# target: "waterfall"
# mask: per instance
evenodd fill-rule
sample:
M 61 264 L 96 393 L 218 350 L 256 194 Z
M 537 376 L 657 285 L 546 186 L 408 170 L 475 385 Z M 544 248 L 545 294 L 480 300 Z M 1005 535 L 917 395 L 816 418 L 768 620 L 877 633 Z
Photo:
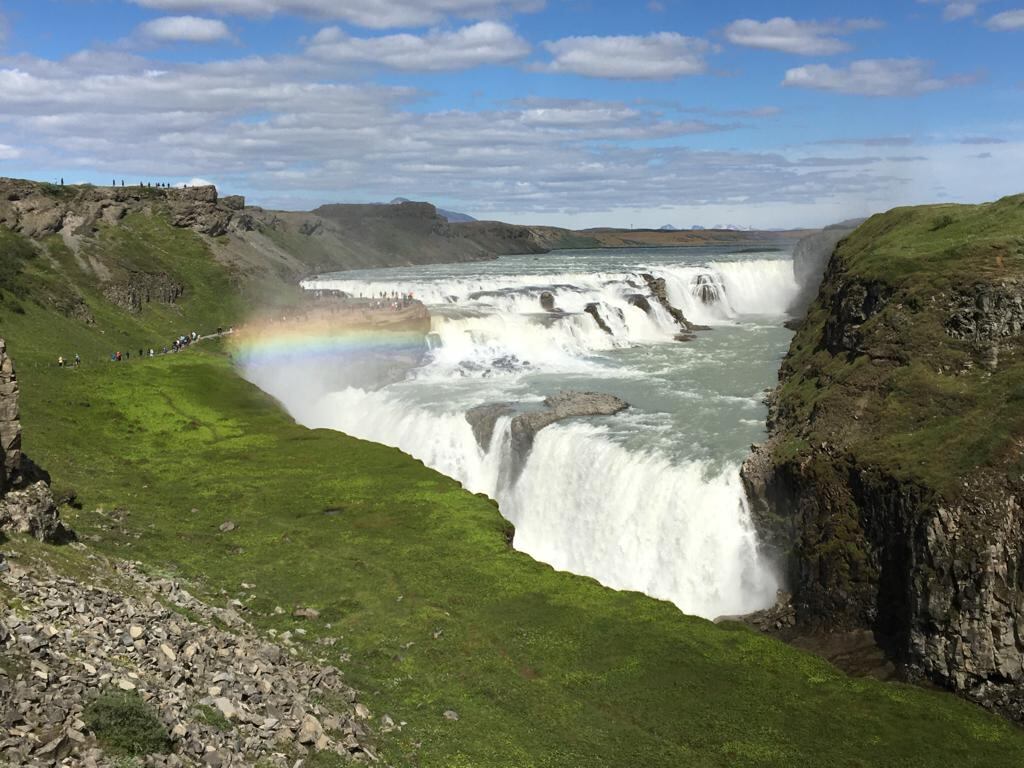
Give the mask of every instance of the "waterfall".
M 720 354 L 708 372 L 730 370 L 724 360 L 748 358 L 739 335 L 723 335 L 727 329 L 774 327 L 780 355 L 787 338 L 780 322 L 797 291 L 791 259 L 754 259 L 665 265 L 617 264 L 609 270 L 482 274 L 402 274 L 337 275 L 307 281 L 304 286 L 370 297 L 394 291 L 410 292 L 429 306 L 432 320 L 427 362 L 402 382 L 374 388 L 347 387 L 320 397 L 304 396 L 318 368 L 297 364 L 271 372 L 250 365 L 246 374 L 285 404 L 297 420 L 310 427 L 329 428 L 402 449 L 476 492 L 491 495 L 516 528 L 515 547 L 559 569 L 590 576 L 611 587 L 639 591 L 672 602 L 687 612 L 707 617 L 748 612 L 771 604 L 778 584 L 772 568 L 761 558 L 738 474 L 738 461 L 751 439 L 720 447 L 723 425 L 744 437 L 764 423 L 743 417 L 734 402 L 758 409 L 757 393 L 771 382 L 768 373 L 737 390 L 726 373 L 719 393 L 701 392 L 701 377 L 686 379 L 696 391 L 672 392 L 672 371 L 700 365 L 704 356 Z M 512 416 L 499 417 L 489 445 L 479 446 L 465 414 L 475 406 L 506 401 L 527 409 L 555 387 L 598 386 L 624 397 L 627 389 L 646 404 L 622 416 L 565 421 L 540 430 L 526 459 L 513 473 L 509 433 Z M 719 327 L 689 345 L 674 341 L 679 326 L 648 290 L 643 274 L 665 279 L 667 299 L 692 322 Z M 686 419 L 670 420 L 692 408 L 692 418 L 706 420 L 688 429 Z M 662 395 L 653 389 L 657 376 L 668 377 Z M 745 319 L 775 318 L 766 326 Z

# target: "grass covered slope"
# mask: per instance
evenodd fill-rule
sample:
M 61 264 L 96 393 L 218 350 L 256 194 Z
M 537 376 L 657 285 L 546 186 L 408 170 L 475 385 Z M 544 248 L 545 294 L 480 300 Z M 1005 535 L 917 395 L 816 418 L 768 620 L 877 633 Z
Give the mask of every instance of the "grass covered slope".
M 326 431 L 309 431 L 294 424 L 270 399 L 237 377 L 216 351 L 197 350 L 153 361 L 58 371 L 29 367 L 22 376 L 26 450 L 51 470 L 56 487 L 74 487 L 86 510 L 67 517 L 91 547 L 191 581 L 213 599 L 241 598 L 256 625 L 279 630 L 305 628 L 304 648 L 341 666 L 374 711 L 408 725 L 383 738 L 383 754 L 392 764 L 434 766 L 846 766 L 1019 765 L 1024 759 L 1024 733 L 978 709 L 940 693 L 847 678 L 823 662 L 738 626 L 719 627 L 637 594 L 612 592 L 587 579 L 556 572 L 507 547 L 507 528 L 494 506 L 397 451 Z M 297 604 L 320 610 L 319 621 L 299 622 L 288 615 Z M 7 329 L 14 356 L 29 346 L 17 329 Z M 324 636 L 339 638 L 333 648 L 316 644 Z M 227 534 L 218 529 L 227 519 L 238 526 Z M 458 722 L 442 717 L 449 708 L 459 713 Z
M 0 334 L 32 341 L 21 350 L 20 366 L 52 365 L 60 354 L 69 360 L 77 353 L 90 363 L 105 360 L 115 351 L 137 353 L 139 349 L 161 349 L 179 335 L 195 329 L 208 334 L 220 326 L 227 327 L 243 319 L 243 296 L 227 268 L 213 260 L 209 245 L 191 230 L 174 227 L 160 216 L 129 215 L 117 227 L 104 225 L 95 238 L 75 253 L 56 235 L 36 243 L 0 227 Z M 144 302 L 140 312 L 132 312 L 112 302 L 105 293 L 110 287 L 128 286 L 138 274 L 158 275 L 184 291 L 173 304 L 158 300 Z
M 507 547 L 508 528 L 493 505 L 396 450 L 296 425 L 269 398 L 236 376 L 227 358 L 216 347 L 117 365 L 105 362 L 112 350 L 150 346 L 192 327 L 202 332 L 235 322 L 245 306 L 228 268 L 215 259 L 209 242 L 156 216 L 126 220 L 96 256 L 106 265 L 153 264 L 187 288 L 176 304 L 148 302 L 135 314 L 106 300 L 103 278 L 54 240 L 35 250 L 16 237 L 0 235 L 0 331 L 20 369 L 25 451 L 51 472 L 58 493 L 73 487 L 84 504 L 83 512 L 63 511 L 89 547 L 187 580 L 212 601 L 243 600 L 250 620 L 266 629 L 308 631 L 295 637 L 309 653 L 339 665 L 373 711 L 408 725 L 381 738 L 384 758 L 396 766 L 846 766 L 1019 765 L 1024 763 L 1024 734 L 981 710 L 943 694 L 847 678 L 821 661 L 737 626 L 716 626 L 641 595 L 612 592 L 587 579 L 556 573 Z M 53 550 L 53 562 L 73 571 L 90 550 Z M 53 360 L 79 351 L 85 362 L 80 370 L 58 370 Z M 63 309 L 60 296 L 77 297 L 94 321 Z M 320 610 L 316 622 L 290 618 L 296 605 Z M 39 546 L 18 540 L 3 545 L 39 553 Z M 218 527 L 227 520 L 237 527 L 225 534 Z

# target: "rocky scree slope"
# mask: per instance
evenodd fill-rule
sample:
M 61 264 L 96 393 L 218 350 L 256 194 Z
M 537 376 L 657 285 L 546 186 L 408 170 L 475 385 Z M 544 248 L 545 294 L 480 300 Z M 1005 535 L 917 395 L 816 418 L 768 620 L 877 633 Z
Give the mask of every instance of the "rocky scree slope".
M 268 641 L 244 622 L 244 604 L 220 608 L 204 604 L 173 580 L 150 577 L 129 561 L 112 564 L 94 557 L 94 572 L 85 580 L 50 572 L 44 565 L 13 562 L 0 573 L 0 593 L 11 598 L 0 612 L 0 717 L 6 726 L 0 734 L 0 755 L 14 765 L 109 765 L 125 746 L 115 732 L 119 724 L 99 721 L 90 713 L 100 691 L 128 712 L 150 711 L 157 737 L 128 750 L 151 766 L 291 766 L 297 757 L 324 752 L 360 762 L 376 761 L 365 721 L 371 716 L 334 667 L 316 665 L 297 658 L 290 632 Z M 313 615 L 307 608 L 295 614 Z
M 870 627 L 891 656 L 905 664 L 911 676 L 933 680 L 1024 722 L 1024 459 L 1024 195 L 981 206 L 938 206 L 899 209 L 871 218 L 840 244 L 829 263 L 819 294 L 799 329 L 781 369 L 779 386 L 770 401 L 769 442 L 755 449 L 742 471 L 761 538 L 781 562 L 791 587 L 798 625 L 806 630 L 839 631 Z

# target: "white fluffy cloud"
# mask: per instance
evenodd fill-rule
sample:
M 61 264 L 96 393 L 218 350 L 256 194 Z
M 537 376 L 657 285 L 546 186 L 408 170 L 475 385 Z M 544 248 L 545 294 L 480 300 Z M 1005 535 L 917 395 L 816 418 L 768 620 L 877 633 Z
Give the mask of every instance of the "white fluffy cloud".
M 337 27 L 324 28 L 313 39 L 307 49 L 309 54 L 320 60 L 335 62 L 374 63 L 401 70 L 432 71 L 465 69 L 480 65 L 506 63 L 520 59 L 529 54 L 530 45 L 505 24 L 494 22 L 480 22 L 452 31 L 433 30 L 423 36 L 401 34 L 366 38 L 352 37 Z
M 948 21 L 954 21 L 975 16 L 981 5 L 989 1 L 987 0 L 918 0 L 919 3 L 932 5 L 939 4 L 944 6 L 943 11 L 943 18 Z
M 179 42 L 210 43 L 232 38 L 228 27 L 223 21 L 192 16 L 176 16 L 159 18 L 141 24 L 137 31 L 140 36 L 149 40 L 160 42 Z
M 248 59 L 156 68 L 143 57 L 109 51 L 83 54 L 58 62 L 26 57 L 0 59 L 0 90 L 5 96 L 0 125 L 8 156 L 15 152 L 32 166 L 58 168 L 69 177 L 89 171 L 113 178 L 215 178 L 226 189 L 234 188 L 267 205 L 306 207 L 341 199 L 389 199 L 395 195 L 459 201 L 486 215 L 512 211 L 529 218 L 565 213 L 606 211 L 624 204 L 656 209 L 669 199 L 704 205 L 738 198 L 764 202 L 807 201 L 840 194 L 870 194 L 891 183 L 862 164 L 794 161 L 772 152 L 697 151 L 677 144 L 682 137 L 734 128 L 732 123 L 678 117 L 669 107 L 609 101 L 530 99 L 489 110 L 426 112 L 408 107 L 419 95 L 405 88 L 323 82 L 324 69 L 306 59 Z
M 870 96 L 907 96 L 942 90 L 950 87 L 969 83 L 971 78 L 959 77 L 943 79 L 933 77 L 931 63 L 918 59 L 908 58 L 904 59 L 872 59 L 855 61 L 845 67 L 835 67 L 825 64 L 812 65 L 790 69 L 785 73 L 784 86 L 809 88 L 848 94 Z
M 175 185 L 177 188 L 192 187 L 217 186 L 215 182 L 198 177 L 194 177 L 186 182 L 180 183 Z
M 986 26 L 990 29 L 997 31 L 1011 31 L 1024 29 L 1024 9 L 1017 9 L 1000 13 L 993 16 L 986 22 Z
M 913 157 L 930 157 L 929 163 L 852 146 L 772 151 L 698 150 L 690 136 L 749 127 L 755 111 L 662 102 L 529 98 L 486 109 L 425 110 L 424 95 L 403 87 L 337 82 L 338 68 L 306 56 L 223 60 L 197 64 L 157 62 L 121 49 L 103 49 L 55 61 L 26 56 L 1 57 L 0 159 L 17 159 L 19 167 L 58 169 L 65 178 L 186 179 L 215 179 L 225 192 L 238 191 L 267 207 L 310 208 L 325 202 L 383 200 L 399 195 L 440 201 L 484 216 L 588 226 L 644 221 L 643 215 L 681 223 L 718 218 L 775 226 L 839 219 L 880 206 L 934 198 L 934 174 L 964 179 L 964 195 L 990 196 L 1019 186 L 1024 144 L 992 145 L 994 173 L 975 180 L 960 162 L 979 148 L 956 144 L 946 155 L 936 155 L 926 141 L 914 147 Z M 903 139 L 854 140 L 869 146 L 901 146 Z M 677 218 L 666 218 L 666 201 L 687 207 Z M 648 214 L 614 212 L 628 207 Z
M 510 13 L 539 11 L 544 7 L 544 0 L 131 0 L 137 5 L 170 12 L 194 12 L 256 16 L 268 16 L 280 13 L 293 13 L 317 18 L 341 20 L 368 28 L 421 27 L 436 24 L 449 16 L 476 19 L 487 19 Z
M 880 28 L 881 22 L 870 19 L 860 19 L 840 21 L 800 21 L 787 17 L 777 17 L 763 22 L 750 19 L 737 20 L 726 26 L 725 37 L 734 44 L 804 55 L 828 55 L 847 51 L 852 47 L 839 37 L 856 31 Z
M 544 46 L 553 57 L 552 61 L 539 67 L 544 71 L 575 74 L 593 77 L 627 79 L 666 79 L 703 73 L 707 67 L 705 58 L 711 47 L 707 41 L 670 32 L 663 32 L 644 36 L 591 36 L 571 37 L 545 42 Z

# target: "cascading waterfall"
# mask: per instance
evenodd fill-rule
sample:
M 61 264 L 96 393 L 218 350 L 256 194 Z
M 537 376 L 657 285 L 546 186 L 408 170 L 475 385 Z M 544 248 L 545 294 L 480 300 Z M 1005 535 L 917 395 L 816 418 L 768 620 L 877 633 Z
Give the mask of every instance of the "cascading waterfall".
M 289 397 L 291 378 L 315 375 L 298 369 L 289 372 L 249 369 L 250 378 L 283 401 L 302 424 L 333 429 L 400 448 L 468 487 L 498 499 L 503 514 L 516 526 L 515 547 L 555 567 L 593 577 L 610 587 L 640 591 L 673 602 L 684 611 L 708 617 L 748 612 L 772 603 L 778 580 L 760 555 L 738 475 L 738 461 L 764 418 L 758 392 L 770 383 L 759 378 L 774 362 L 768 358 L 752 373 L 746 390 L 716 372 L 747 361 L 746 345 L 763 350 L 760 334 L 783 350 L 787 338 L 778 326 L 797 288 L 788 259 L 713 260 L 635 268 L 573 270 L 570 258 L 562 258 L 563 271 L 543 273 L 522 260 L 493 273 L 473 274 L 457 266 L 425 276 L 415 270 L 309 280 L 304 287 L 367 297 L 411 292 L 430 307 L 432 319 L 429 360 L 402 382 L 374 390 L 347 388 L 317 400 Z M 512 402 L 520 410 L 560 389 L 594 389 L 620 395 L 635 407 L 622 416 L 561 422 L 540 430 L 520 472 L 511 473 L 510 416 L 499 418 L 489 445 L 480 446 L 464 414 L 482 403 Z M 693 322 L 717 327 L 689 346 L 673 341 L 679 326 L 647 290 L 643 273 L 665 278 L 669 300 Z M 591 304 L 602 322 L 585 310 Z

